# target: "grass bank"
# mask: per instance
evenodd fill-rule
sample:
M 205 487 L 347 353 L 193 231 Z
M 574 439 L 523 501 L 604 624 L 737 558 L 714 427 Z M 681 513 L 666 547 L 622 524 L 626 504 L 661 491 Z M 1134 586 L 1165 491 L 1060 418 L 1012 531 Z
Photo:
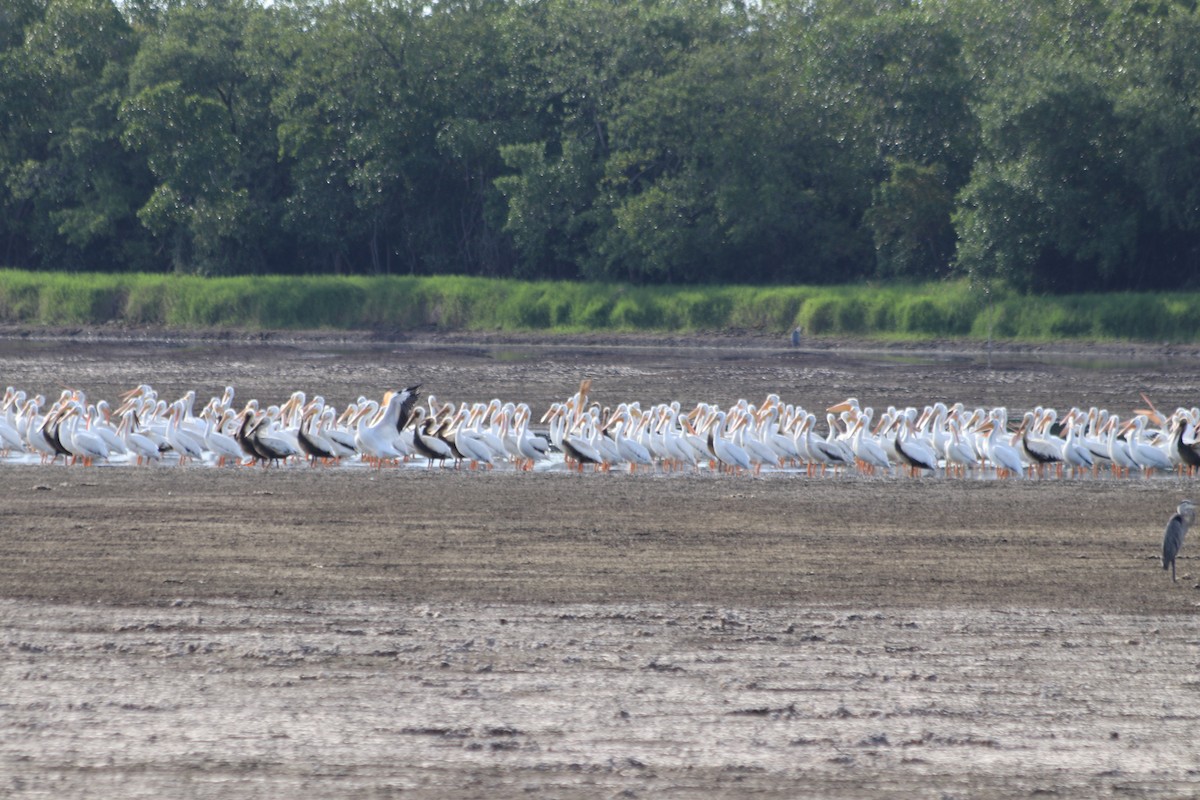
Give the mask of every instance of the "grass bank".
M 46 273 L 0 270 L 0 323 L 53 326 L 96 325 L 161 326 L 184 329 L 331 329 L 696 332 L 738 329 L 783 335 L 798 325 L 808 334 L 907 339 L 943 337 L 987 338 L 1031 340 L 1082 339 L 1189 343 L 1200 340 L 1200 293 L 1137 293 L 1026 297 L 1001 288 L 986 296 L 966 280 L 909 285 L 862 285 L 827 287 L 635 287 L 619 284 L 529 282 L 462 277 L 255 277 L 203 278 L 177 275 Z

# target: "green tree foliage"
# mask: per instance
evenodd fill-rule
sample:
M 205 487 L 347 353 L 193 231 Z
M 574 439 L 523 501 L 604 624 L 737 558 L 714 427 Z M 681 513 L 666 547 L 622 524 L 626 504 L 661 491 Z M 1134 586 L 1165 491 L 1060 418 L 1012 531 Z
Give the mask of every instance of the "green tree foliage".
M 251 0 L 213 0 L 170 8 L 159 31 L 147 36 L 131 67 L 128 97 L 121 110 L 126 145 L 143 156 L 157 183 L 137 215 L 165 247 L 174 270 L 213 275 L 263 271 L 280 255 L 272 245 L 278 237 L 280 192 L 287 182 L 275 156 L 275 120 L 269 110 L 273 89 L 272 70 L 262 68 L 259 60 L 269 57 L 274 15 Z
M 999 275 L 1026 289 L 1072 291 L 1193 285 L 1200 276 L 1200 239 L 1191 210 L 1197 207 L 1195 154 L 1200 145 L 1195 115 L 1197 86 L 1185 80 L 1196 75 L 1195 40 L 1197 13 L 1193 3 L 1055 3 L 1027 22 L 1021 40 L 1022 58 L 995 68 L 979 111 L 983 142 L 970 183 L 962 191 L 956 213 L 961 265 L 979 275 Z M 976 47 L 991 46 L 986 24 Z
M 357 271 L 427 273 L 460 272 L 499 274 L 508 270 L 512 255 L 493 217 L 502 217 L 494 180 L 504 169 L 500 148 L 520 135 L 525 115 L 502 52 L 503 5 L 494 3 L 400 3 L 354 0 L 345 3 L 296 5 L 284 85 L 275 99 L 281 152 L 294 161 L 291 192 L 286 201 L 285 225 L 302 242 L 301 257 L 309 270 Z
M 1026 291 L 1152 289 L 1200 285 L 1200 14 L 1193 0 L 1039 0 L 1027 3 L 951 0 L 276 0 L 10 0 L 0 5 L 0 264 L 36 269 L 249 274 L 446 274 L 658 283 L 843 283 L 875 277 L 920 280 L 968 273 L 982 287 L 999 277 Z
M 108 0 L 51 0 L 44 4 L 14 3 L 1 13 L 9 24 L 0 56 L 0 120 L 0 178 L 3 182 L 1 234 L 4 242 L 3 254 L 8 263 L 23 263 L 69 270 L 88 269 L 118 270 L 148 249 L 148 239 L 133 216 L 145 190 L 145 168 L 122 150 L 117 112 L 137 43 L 124 19 Z

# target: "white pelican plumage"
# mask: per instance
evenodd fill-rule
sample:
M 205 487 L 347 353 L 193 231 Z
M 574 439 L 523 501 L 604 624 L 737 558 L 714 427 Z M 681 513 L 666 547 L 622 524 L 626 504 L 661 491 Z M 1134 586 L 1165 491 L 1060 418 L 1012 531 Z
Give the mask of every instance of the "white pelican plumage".
M 756 417 L 752 408 L 738 409 L 738 418 L 736 422 L 736 431 L 731 435 L 731 439 L 745 450 L 751 461 L 755 472 L 759 473 L 763 465 L 779 466 L 782 460 L 780 455 L 761 437 L 759 429 L 756 423 Z
M 708 429 L 710 445 L 719 462 L 733 471 L 742 470 L 749 471 L 752 466 L 750 458 L 746 450 L 727 437 L 725 429 L 727 414 L 723 411 L 718 411 L 711 419 Z M 734 431 L 738 427 L 735 420 Z
M 851 447 L 858 462 L 865 467 L 868 473 L 878 469 L 890 472 L 891 464 L 886 451 L 868 432 L 870 419 L 869 415 L 864 414 L 859 416 L 852 430 L 850 439 Z
M 78 402 L 71 402 L 68 407 L 65 415 L 59 419 L 58 434 L 60 443 L 71 452 L 73 459 L 89 466 L 96 462 L 109 459 L 110 451 L 104 439 L 87 428 L 87 417 L 84 409 Z M 84 428 L 79 427 L 82 421 Z
M 468 462 L 469 468 L 474 469 L 481 464 L 487 467 L 493 467 L 496 455 L 491 448 L 474 428 L 473 423 L 476 418 L 474 410 L 469 410 L 463 407 L 450 420 L 447 436 L 453 442 L 453 446 Z
M 1056 445 L 1041 438 L 1030 438 L 1030 428 L 1036 430 L 1040 424 L 1036 411 L 1031 411 L 1024 414 L 1022 423 L 1018 430 L 1019 440 L 1022 454 L 1036 469 L 1039 475 L 1043 474 L 1044 467 L 1048 464 L 1062 464 L 1062 451 L 1061 444 Z
M 818 436 L 814 430 L 816 415 L 808 412 L 803 425 L 803 439 L 802 450 L 807 457 L 810 467 L 809 473 L 812 474 L 812 467 L 819 467 L 823 475 L 827 466 L 836 469 L 851 463 L 853 456 L 847 457 L 842 449 L 830 443 L 829 439 Z
M 118 432 L 126 446 L 128 452 L 133 454 L 138 465 L 151 462 L 157 462 L 161 460 L 162 454 L 158 444 L 134 429 L 135 411 L 131 408 L 124 411 L 121 415 L 121 422 L 118 428 Z
M 184 408 L 178 401 L 170 406 L 168 413 L 168 424 L 164 433 L 164 437 L 174 452 L 178 454 L 180 466 L 185 464 L 188 459 L 201 460 L 205 450 L 202 438 L 195 437 L 190 431 L 184 429 L 182 425 L 184 414 Z
M 434 461 L 444 462 L 454 458 L 454 453 L 449 444 L 438 437 L 428 430 L 428 424 L 436 420 L 427 420 L 427 413 L 424 407 L 418 406 L 413 409 L 410 423 L 414 434 L 413 443 L 417 452 L 428 460 L 427 466 L 431 466 Z
M 1139 415 L 1134 417 L 1122 430 L 1126 433 L 1130 455 L 1134 463 L 1140 467 L 1145 475 L 1149 475 L 1156 469 L 1169 471 L 1173 468 L 1170 459 L 1165 451 L 1142 440 L 1146 421 L 1145 417 Z
M 661 436 L 663 447 L 667 454 L 666 464 L 670 470 L 687 464 L 695 468 L 699 463 L 700 455 L 687 439 L 679 421 L 679 409 L 669 404 L 660 407 L 658 413 L 657 428 Z
M 385 460 L 400 460 L 406 454 L 398 448 L 396 440 L 400 438 L 400 431 L 397 427 L 403 415 L 406 426 L 420 394 L 411 387 L 398 392 L 389 390 L 385 393 L 382 407 L 372 415 L 373 406 L 368 405 L 360 411 L 355 434 L 355 448 L 365 459 L 380 467 Z
M 12 451 L 25 452 L 25 444 L 15 423 L 15 416 L 11 419 L 0 416 L 0 450 L 7 452 Z
M 614 414 L 607 424 L 616 448 L 621 458 L 630 465 L 630 472 L 636 471 L 639 466 L 651 466 L 655 463 L 649 451 L 644 445 L 627 435 L 627 428 L 632 426 L 633 420 L 627 407 Z
M 1075 424 L 1072 414 L 1065 419 L 1065 436 L 1063 442 L 1062 456 L 1065 463 L 1069 465 L 1073 476 L 1079 472 L 1090 471 L 1094 465 L 1094 460 L 1089 449 L 1078 441 L 1076 437 Z
M 583 471 L 584 465 L 591 464 L 598 467 L 603 466 L 604 460 L 603 456 L 592 444 L 586 435 L 577 435 L 570 429 L 574 424 L 568 417 L 569 411 L 567 406 L 560 406 L 556 408 L 552 406 L 553 415 L 549 420 L 550 425 L 549 429 L 551 440 L 558 449 L 563 452 L 569 468 Z
M 1009 475 L 1024 477 L 1025 464 L 1016 448 L 1009 442 L 1002 441 L 1002 434 L 1007 433 L 1005 426 L 1005 417 L 1002 411 L 993 412 L 992 418 L 982 426 L 987 432 L 985 446 L 987 458 L 997 472 L 998 477 L 1003 478 Z
M 262 462 L 264 469 L 275 463 L 285 463 L 288 458 L 302 454 L 296 442 L 280 427 L 278 419 L 272 413 L 272 408 L 265 412 L 259 412 L 257 420 L 249 431 L 248 437 Z
M 88 429 L 103 439 L 110 452 L 110 455 L 126 455 L 128 451 L 122 439 L 117 435 L 116 428 L 111 422 L 112 414 L 109 404 L 103 400 L 99 400 L 95 405 L 95 414 L 88 414 Z
M 968 471 L 974 471 L 979 465 L 979 461 L 976 455 L 974 447 L 965 439 L 960 427 L 959 421 L 955 418 L 951 418 L 946 422 L 951 437 L 945 442 L 943 453 L 947 467 L 957 472 L 961 475 Z
M 542 436 L 532 433 L 528 427 L 531 417 L 531 410 L 526 404 L 522 403 L 514 407 L 513 416 L 513 437 L 519 456 L 520 461 L 525 469 L 531 470 L 538 462 L 549 460 L 550 442 Z
M 939 467 L 938 460 L 934 452 L 926 443 L 915 436 L 913 422 L 905 415 L 900 432 L 897 436 L 896 441 L 897 450 L 902 460 L 908 467 L 911 475 L 915 476 L 919 468 L 937 473 Z

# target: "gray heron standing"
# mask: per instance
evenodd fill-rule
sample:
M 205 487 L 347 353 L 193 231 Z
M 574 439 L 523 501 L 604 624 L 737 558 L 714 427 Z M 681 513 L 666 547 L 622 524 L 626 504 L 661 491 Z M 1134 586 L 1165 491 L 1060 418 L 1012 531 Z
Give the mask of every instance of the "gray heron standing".
M 1177 511 L 1168 522 L 1164 533 L 1162 563 L 1164 571 L 1170 567 L 1174 583 L 1176 581 L 1175 562 L 1189 528 L 1196 520 L 1196 509 L 1194 503 L 1190 500 L 1183 500 L 1178 506 Z

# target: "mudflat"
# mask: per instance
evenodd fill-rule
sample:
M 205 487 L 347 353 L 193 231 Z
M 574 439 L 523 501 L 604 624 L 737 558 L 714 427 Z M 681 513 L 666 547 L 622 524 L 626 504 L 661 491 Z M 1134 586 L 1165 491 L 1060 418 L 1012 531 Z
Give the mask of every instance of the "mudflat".
M 993 480 L 773 471 L 758 475 L 650 471 L 573 474 L 560 467 L 536 471 L 399 468 L 41 466 L 11 457 L 0 464 L 0 794 L 16 797 L 846 797 L 1183 796 L 1200 790 L 1200 576 L 1187 541 L 1174 585 L 1158 563 L 1163 526 L 1180 499 L 1198 494 L 1195 480 L 1173 475 Z M 339 339 L 334 336 L 182 339 L 169 335 L 10 336 L 0 339 L 0 383 L 54 396 L 64 385 L 110 401 L 141 382 L 172 399 L 194 389 L 202 401 L 232 385 L 238 398 L 278 404 L 297 389 L 339 405 L 416 382 L 443 401 L 524 400 L 539 414 L 590 376 L 594 400 L 731 404 L 770 393 L 818 411 L 850 396 L 876 408 L 960 401 L 971 407 L 1100 406 L 1127 417 L 1147 396 L 1162 410 L 1198 402 L 1200 363 L 1193 352 L 1119 347 L 980 353 L 962 348 L 861 350 L 840 342 L 793 348 L 765 339 L 429 337 L 404 340 Z

